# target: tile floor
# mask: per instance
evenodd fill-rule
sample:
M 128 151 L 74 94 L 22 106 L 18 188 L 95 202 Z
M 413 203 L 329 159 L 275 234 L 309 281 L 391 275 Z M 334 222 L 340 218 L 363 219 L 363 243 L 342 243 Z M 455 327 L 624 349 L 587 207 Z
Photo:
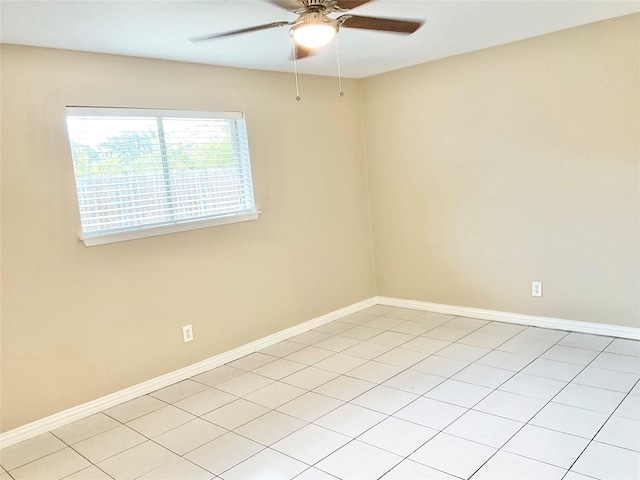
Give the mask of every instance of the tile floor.
M 0 451 L 0 480 L 65 479 L 298 479 L 640 479 L 640 342 L 515 325 L 376 305 L 184 381 Z

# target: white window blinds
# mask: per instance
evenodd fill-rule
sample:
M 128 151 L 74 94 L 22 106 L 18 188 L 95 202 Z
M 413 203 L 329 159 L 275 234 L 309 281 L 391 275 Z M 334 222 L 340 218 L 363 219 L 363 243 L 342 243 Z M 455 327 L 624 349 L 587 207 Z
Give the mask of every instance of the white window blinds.
M 219 113 L 113 108 L 67 107 L 67 122 L 77 189 L 83 240 L 117 233 L 183 223 L 233 217 L 256 212 L 254 201 L 246 128 L 242 114 L 234 112 Z

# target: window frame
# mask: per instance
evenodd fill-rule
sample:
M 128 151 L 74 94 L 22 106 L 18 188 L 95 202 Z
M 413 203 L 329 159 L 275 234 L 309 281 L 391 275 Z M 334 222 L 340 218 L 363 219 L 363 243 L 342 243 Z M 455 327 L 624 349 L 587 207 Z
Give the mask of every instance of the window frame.
M 258 219 L 261 212 L 256 208 L 255 203 L 251 162 L 248 152 L 248 139 L 245 135 L 249 177 L 252 209 L 235 213 L 223 214 L 205 217 L 164 222 L 160 224 L 134 226 L 122 230 L 104 233 L 85 233 L 81 221 L 80 223 L 81 231 L 80 238 L 87 247 L 156 236 L 210 227 L 254 220 Z M 240 112 L 219 112 L 166 109 L 116 107 L 100 107 L 66 106 L 66 119 L 85 116 L 106 117 L 184 118 L 195 119 L 202 118 L 211 119 L 221 119 L 244 120 L 244 114 Z M 67 139 L 69 143 L 74 174 L 78 212 L 80 214 L 80 201 L 78 197 L 78 188 L 73 155 L 71 151 L 71 137 L 67 126 Z

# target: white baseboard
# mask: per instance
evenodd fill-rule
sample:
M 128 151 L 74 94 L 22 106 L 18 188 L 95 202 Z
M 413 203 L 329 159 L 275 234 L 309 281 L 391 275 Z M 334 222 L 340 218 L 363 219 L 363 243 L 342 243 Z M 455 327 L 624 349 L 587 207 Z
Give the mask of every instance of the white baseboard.
M 239 347 L 188 366 L 97 399 L 46 417 L 28 424 L 0 434 L 0 446 L 4 448 L 102 411 L 138 397 L 144 395 L 207 371 L 312 329 L 376 304 L 376 297 L 368 299 L 337 310 L 262 338 Z
M 636 340 L 640 340 L 640 328 L 597 323 L 521 314 L 442 304 L 379 296 L 375 297 L 376 303 L 390 306 L 416 309 L 458 316 L 471 317 L 485 320 L 505 322 L 546 328 L 624 338 Z
M 640 340 L 640 328 L 628 327 L 536 316 L 441 304 L 377 296 L 334 311 L 231 350 L 177 370 L 100 398 L 66 410 L 0 434 L 0 446 L 4 448 L 94 414 L 207 371 L 317 327 L 376 304 L 415 309 L 459 316 L 563 330 Z

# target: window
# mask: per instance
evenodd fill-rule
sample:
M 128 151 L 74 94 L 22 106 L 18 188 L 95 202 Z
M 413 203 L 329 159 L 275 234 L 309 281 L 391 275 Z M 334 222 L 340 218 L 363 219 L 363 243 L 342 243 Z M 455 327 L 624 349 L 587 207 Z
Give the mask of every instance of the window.
M 117 108 L 67 107 L 67 123 L 74 169 L 82 230 L 82 240 L 88 246 L 223 224 L 256 219 L 259 213 L 255 210 L 246 128 L 242 113 L 233 112 L 219 113 Z

